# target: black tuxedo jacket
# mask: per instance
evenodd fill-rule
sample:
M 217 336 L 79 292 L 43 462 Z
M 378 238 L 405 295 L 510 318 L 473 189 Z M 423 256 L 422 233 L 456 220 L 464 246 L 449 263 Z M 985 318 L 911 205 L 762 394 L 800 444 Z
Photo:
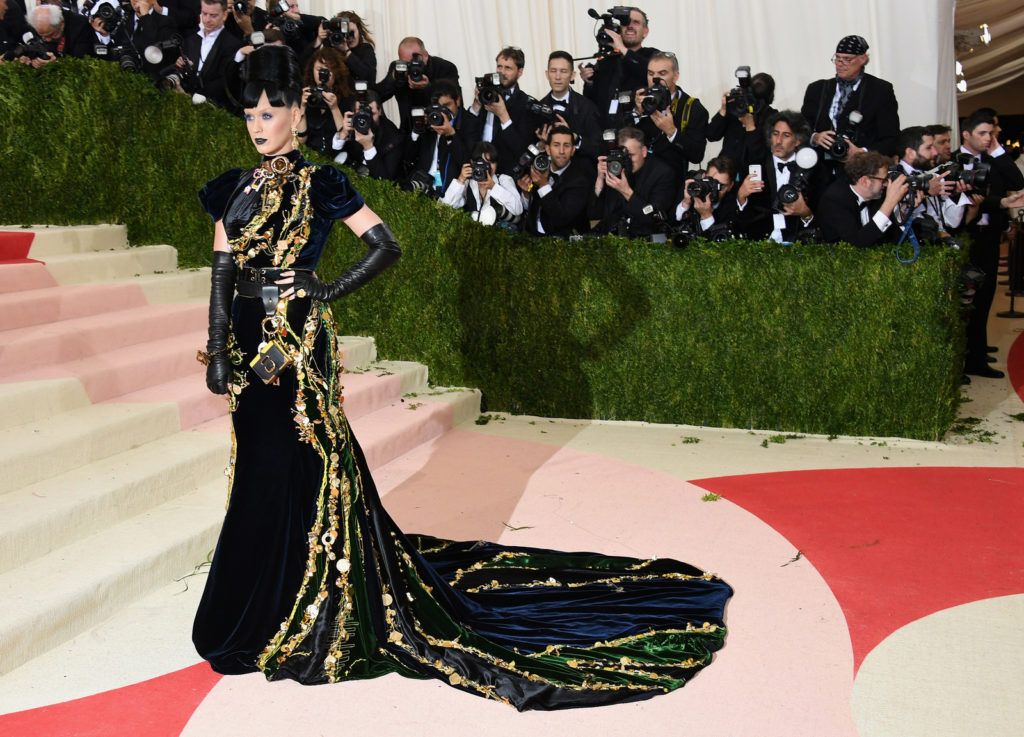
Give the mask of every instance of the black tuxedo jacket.
M 570 88 L 568 100 L 563 103 L 554 101 L 550 92 L 539 102 L 552 106 L 568 123 L 570 127 L 581 139 L 575 156 L 584 156 L 595 162 L 598 156 L 604 154 L 602 139 L 601 119 L 597 109 L 593 102 Z
M 512 93 L 506 96 L 505 103 L 512 122 L 507 129 L 503 129 L 496 115 L 494 118 L 491 141 L 498 151 L 498 173 L 511 174 L 514 165 L 527 148 L 535 139 L 534 131 L 539 127 L 539 121 L 528 111 L 529 97 L 517 86 Z M 483 140 L 488 112 L 482 105 L 476 117 L 470 111 L 468 116 L 476 118 L 474 143 Z
M 765 106 L 755 113 L 755 127 L 753 131 L 748 132 L 736 117 L 728 114 L 724 117 L 717 113 L 710 118 L 705 133 L 708 142 L 723 141 L 719 155 L 732 159 L 736 164 L 740 179 L 745 178 L 747 167 L 751 164 L 762 163 L 767 151 L 765 136 L 765 124 L 768 118 L 777 111 L 772 106 Z
M 199 18 L 201 7 L 201 0 L 164 0 L 160 4 L 167 8 L 168 13 L 167 17 L 172 21 L 184 37 L 196 31 L 199 25 Z M 228 18 L 231 19 L 230 4 Z
M 459 86 L 459 73 L 457 67 L 451 62 L 437 56 L 430 56 L 425 66 L 424 72 L 429 82 L 426 88 L 418 89 L 410 89 L 406 83 L 398 84 L 395 78 L 395 62 L 391 62 L 386 75 L 377 83 L 376 88 L 381 104 L 394 97 L 399 110 L 399 127 L 406 132 L 410 130 L 410 110 L 415 107 L 426 107 L 431 104 L 433 92 L 433 83 L 441 79 L 449 79 Z
M 730 223 L 735 227 L 737 217 L 739 212 L 736 197 L 736 189 L 735 185 L 713 208 L 713 216 L 715 220 L 715 226 Z M 689 222 L 696 232 L 700 232 L 700 215 L 692 205 L 683 215 L 681 222 Z
M 629 235 L 648 235 L 656 231 L 657 223 L 654 216 L 642 213 L 645 206 L 651 205 L 664 217 L 670 217 L 675 205 L 674 197 L 676 190 L 672 168 L 649 154 L 640 172 L 630 173 L 627 178 L 635 193 L 627 203 L 620 193 L 605 184 L 600 196 L 592 200 L 590 218 L 600 220 L 594 232 L 607 233 L 615 231 L 623 217 L 629 218 Z
M 677 87 L 678 95 L 672 117 L 679 131 L 674 140 L 670 142 L 665 134 L 646 116 L 639 119 L 637 126 L 644 134 L 649 149 L 653 155 L 671 167 L 674 173 L 677 184 L 683 181 L 691 163 L 698 164 L 703 160 L 707 142 L 706 131 L 709 117 L 707 109 L 695 98 L 692 104 L 687 125 L 684 130 L 683 118 L 686 110 L 686 104 L 689 94 Z
M 9 2 L 8 6 L 3 18 L 0 22 L 0 52 L 6 51 L 10 48 L 22 43 L 24 34 L 31 29 L 21 8 L 15 2 Z
M 382 115 L 379 126 L 374 131 L 374 146 L 377 152 L 373 159 L 366 161 L 363 156 L 364 152 L 361 145 L 354 141 L 354 147 L 346 145 L 345 150 L 350 152 L 347 164 L 361 168 L 365 167 L 367 174 L 373 178 L 397 181 L 405 153 L 405 148 L 407 140 L 390 120 Z
M 207 57 L 199 76 L 203 86 L 200 92 L 213 102 L 223 107 L 231 108 L 233 104 L 227 95 L 226 89 L 229 68 L 235 64 L 234 58 L 242 43 L 224 29 L 217 37 Z M 193 62 L 198 70 L 202 40 L 196 31 L 184 37 L 183 48 L 184 55 Z
M 985 228 L 990 240 L 994 239 L 998 243 L 999 233 L 1006 229 L 1009 219 L 1008 213 L 1000 204 L 1000 200 L 1007 195 L 1008 191 L 1024 188 L 1024 176 L 1006 154 L 996 158 L 984 152 L 981 157 L 981 162 L 989 166 L 987 191 L 977 219 L 971 223 L 965 224 L 976 240 L 979 235 L 979 228 L 977 224 L 981 214 L 988 214 L 990 224 Z
M 568 167 L 552 185 L 552 189 L 543 198 L 533 191 L 525 216 L 525 225 L 528 232 L 535 235 L 541 234 L 536 226 L 539 219 L 544 231 L 543 235 L 566 238 L 574 233 L 586 233 L 589 229 L 588 209 L 593 190 L 596 175 L 594 167 L 577 153 L 573 158 Z
M 66 56 L 82 58 L 92 56 L 96 39 L 95 33 L 84 16 L 64 11 L 64 38 L 63 55 Z M 51 44 L 51 48 L 58 44 Z
M 864 203 L 868 213 L 869 219 L 866 225 L 861 224 L 861 206 L 858 205 L 857 196 L 852 190 L 850 184 L 844 180 L 837 180 L 830 185 L 822 196 L 815 220 L 822 233 L 823 241 L 830 243 L 843 241 L 859 247 L 867 247 L 893 238 L 893 234 L 899 234 L 900 228 L 895 222 L 883 233 L 872 219 L 882 204 L 881 198 Z
M 766 185 L 762 192 L 750 195 L 747 203 L 743 210 L 737 212 L 736 224 L 739 231 L 745 237 L 751 239 L 767 239 L 774 230 L 774 212 L 782 212 L 776 208 L 778 188 L 778 170 L 772 156 L 768 154 L 761 161 L 762 177 Z M 821 161 L 810 173 L 808 188 L 804 194 L 805 200 L 817 220 L 817 212 L 822 197 L 829 183 L 828 173 Z M 791 242 L 804 227 L 800 216 L 788 215 L 786 219 L 786 226 L 782 231 L 783 239 Z
M 171 18 L 152 12 L 141 18 L 133 13 L 128 20 L 128 33 L 132 40 L 132 44 L 139 53 L 143 61 L 143 70 L 152 77 L 159 74 L 160 70 L 173 63 L 177 57 L 177 52 L 169 50 L 164 51 L 163 59 L 157 64 L 151 64 L 144 58 L 144 52 L 147 47 L 168 40 L 177 32 L 177 28 Z
M 845 107 L 839 112 L 838 132 L 846 129 L 850 112 L 859 111 L 864 118 L 857 128 L 853 141 L 856 145 L 888 155 L 899 155 L 897 140 L 900 130 L 898 106 L 892 85 L 886 81 L 865 73 L 859 86 L 851 95 Z M 806 89 L 801 113 L 808 121 L 814 132 L 836 130 L 829 115 L 837 84 L 835 77 L 812 82 Z
M 643 47 L 635 51 L 629 50 L 624 56 L 614 55 L 605 58 L 595 63 L 595 72 L 590 84 L 585 84 L 583 94 L 594 103 L 598 111 L 602 127 L 615 127 L 616 117 L 608 114 L 611 101 L 619 91 L 633 91 L 647 87 L 647 66 L 652 55 L 659 50 L 653 48 Z

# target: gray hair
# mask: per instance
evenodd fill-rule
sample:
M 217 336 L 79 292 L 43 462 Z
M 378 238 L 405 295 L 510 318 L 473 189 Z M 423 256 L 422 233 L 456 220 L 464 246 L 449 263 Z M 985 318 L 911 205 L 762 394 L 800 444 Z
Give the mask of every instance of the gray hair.
M 31 24 L 36 31 L 40 32 L 42 28 L 47 27 L 58 28 L 63 22 L 63 15 L 60 6 L 46 4 L 32 8 L 30 15 L 30 20 Z

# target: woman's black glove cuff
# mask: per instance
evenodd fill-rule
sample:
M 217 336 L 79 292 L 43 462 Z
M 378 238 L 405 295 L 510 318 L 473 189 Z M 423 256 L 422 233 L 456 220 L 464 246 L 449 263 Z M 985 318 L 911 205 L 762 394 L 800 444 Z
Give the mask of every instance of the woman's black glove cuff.
M 367 254 L 356 264 L 332 282 L 328 283 L 321 282 L 312 272 L 296 272 L 294 279 L 294 288 L 297 293 L 302 290 L 307 297 L 320 301 L 329 302 L 351 293 L 368 282 L 395 263 L 401 255 L 401 250 L 393 234 L 385 223 L 379 223 L 362 234 L 361 238 L 369 247 Z

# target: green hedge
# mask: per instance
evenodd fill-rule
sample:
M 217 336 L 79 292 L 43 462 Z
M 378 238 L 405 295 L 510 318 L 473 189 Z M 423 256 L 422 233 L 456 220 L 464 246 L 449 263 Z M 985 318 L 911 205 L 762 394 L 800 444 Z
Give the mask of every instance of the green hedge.
M 963 333 L 955 289 L 962 255 L 929 247 L 914 266 L 899 265 L 889 247 L 863 251 L 846 246 L 781 246 L 770 243 L 695 244 L 686 250 L 609 238 L 578 243 L 533 239 L 477 226 L 459 212 L 399 191 L 390 183 L 361 179 L 355 182 L 371 206 L 393 227 L 406 253 L 398 265 L 371 286 L 335 306 L 342 333 L 375 335 L 382 356 L 426 362 L 434 383 L 480 387 L 489 409 L 549 416 L 666 422 L 827 433 L 938 438 L 950 427 L 958 402 Z M 208 264 L 212 229 L 194 194 L 203 182 L 229 167 L 253 164 L 257 159 L 240 121 L 207 106 L 195 108 L 182 96 L 157 93 L 145 80 L 99 62 L 67 60 L 36 71 L 16 64 L 0 65 L 1 218 L 10 223 L 124 222 L 132 243 L 170 243 L 179 249 L 182 266 Z M 341 226 L 335 229 L 321 273 L 330 276 L 363 253 L 358 241 Z

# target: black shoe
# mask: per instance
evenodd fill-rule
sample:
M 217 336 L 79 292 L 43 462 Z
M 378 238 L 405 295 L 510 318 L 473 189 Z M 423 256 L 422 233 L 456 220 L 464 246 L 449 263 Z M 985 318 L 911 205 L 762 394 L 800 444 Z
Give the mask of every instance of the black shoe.
M 998 347 L 994 346 L 986 346 L 986 352 L 989 353 L 996 353 L 999 351 Z
M 963 374 L 961 380 L 961 385 L 968 385 L 972 383 L 972 381 L 970 377 L 965 374 Z
M 994 369 L 987 365 L 977 367 L 966 367 L 963 373 L 985 378 L 999 379 L 1005 377 L 1004 372 Z
M 991 364 L 996 363 L 997 359 L 993 356 L 989 355 L 986 355 L 985 359 L 987 363 Z

